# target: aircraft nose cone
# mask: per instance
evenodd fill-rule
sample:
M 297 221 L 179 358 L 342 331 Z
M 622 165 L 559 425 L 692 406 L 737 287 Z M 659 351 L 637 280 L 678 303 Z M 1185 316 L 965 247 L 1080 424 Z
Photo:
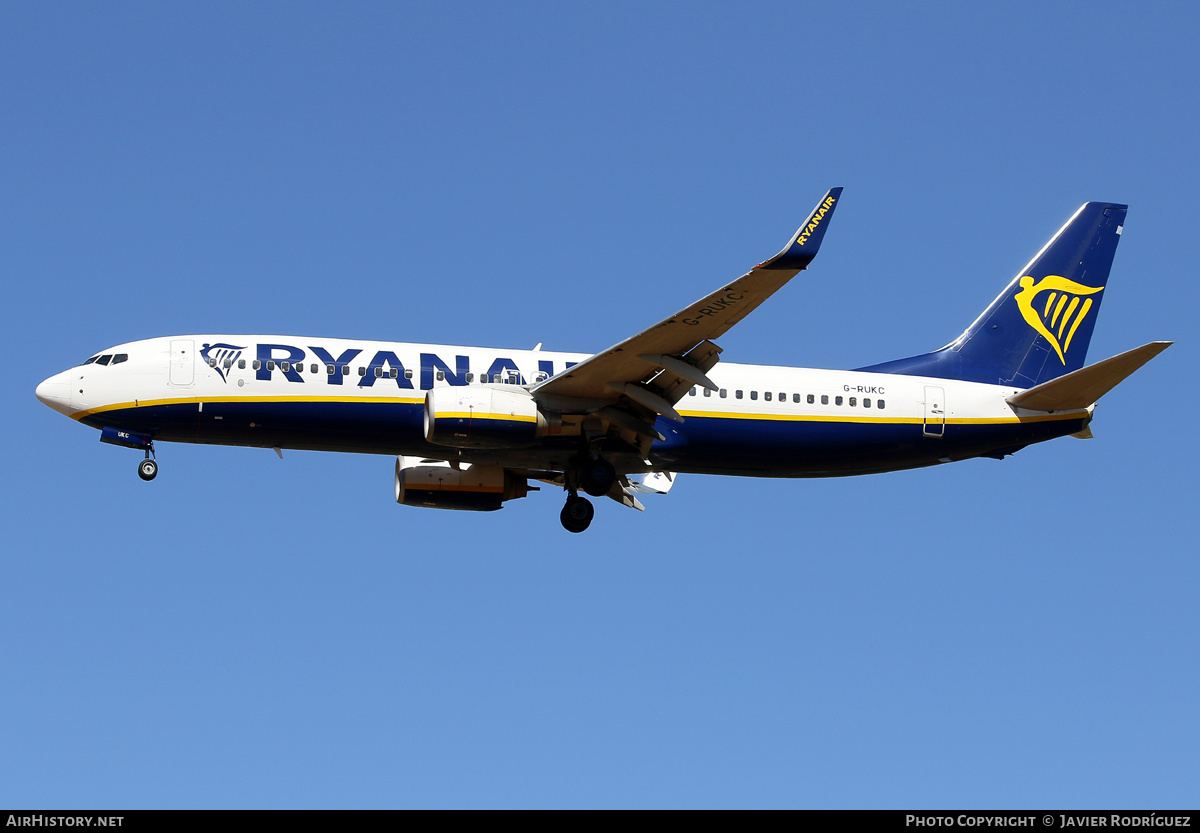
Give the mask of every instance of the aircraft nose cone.
M 70 383 L 65 372 L 50 377 L 38 385 L 35 392 L 38 399 L 47 406 L 68 416 L 72 410 L 70 403 Z

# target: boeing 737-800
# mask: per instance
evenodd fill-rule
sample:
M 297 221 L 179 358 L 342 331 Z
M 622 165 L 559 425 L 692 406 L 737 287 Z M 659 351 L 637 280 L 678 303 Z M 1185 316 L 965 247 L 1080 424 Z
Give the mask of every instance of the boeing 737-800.
M 1171 343 L 1153 342 L 1088 367 L 1083 364 L 1126 215 L 1126 205 L 1089 201 L 1078 210 L 958 339 L 931 353 L 846 371 L 720 363 L 719 338 L 808 265 L 816 255 L 842 194 L 838 187 L 828 192 L 779 254 L 651 328 L 592 355 L 535 350 L 511 350 L 263 335 L 183 335 L 136 341 L 109 348 L 39 384 L 36 393 L 42 403 L 100 431 L 102 441 L 145 451 L 138 472 L 145 481 L 156 476 L 155 442 L 166 441 L 396 455 L 395 500 L 405 505 L 490 511 L 527 494 L 532 480 L 559 486 L 567 493 L 560 520 L 567 531 L 582 532 L 595 511 L 580 491 L 642 510 L 638 494 L 667 492 L 678 473 L 782 477 L 820 477 L 886 472 L 979 457 L 1001 458 L 1031 444 L 1063 436 L 1089 437 L 1095 401 Z

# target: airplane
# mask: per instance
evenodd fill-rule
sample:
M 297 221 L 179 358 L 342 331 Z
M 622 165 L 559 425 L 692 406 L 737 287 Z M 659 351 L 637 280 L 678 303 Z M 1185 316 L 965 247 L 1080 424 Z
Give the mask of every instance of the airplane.
M 399 504 L 457 510 L 495 510 L 546 483 L 567 492 L 559 519 L 569 533 L 583 532 L 593 520 L 594 506 L 580 492 L 643 510 L 639 495 L 667 493 L 680 473 L 799 478 L 880 473 L 983 457 L 1002 459 L 1029 445 L 1067 435 L 1088 439 L 1096 401 L 1173 342 L 1155 341 L 1086 367 L 1085 359 L 1128 206 L 1100 201 L 1084 203 L 960 336 L 933 352 L 845 371 L 721 363 L 718 339 L 811 263 L 820 247 L 843 191 L 833 187 L 779 253 L 656 325 L 595 354 L 499 349 L 268 335 L 183 335 L 140 340 L 111 347 L 37 385 L 36 397 L 53 409 L 100 431 L 100 441 L 144 451 L 137 473 L 147 482 L 157 475 L 155 442 L 181 442 L 294 449 L 395 455 L 394 496 Z

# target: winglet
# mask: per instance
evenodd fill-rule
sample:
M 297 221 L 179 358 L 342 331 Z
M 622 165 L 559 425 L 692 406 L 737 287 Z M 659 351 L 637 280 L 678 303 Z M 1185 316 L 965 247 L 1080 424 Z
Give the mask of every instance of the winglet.
M 843 188 L 836 187 L 829 190 L 806 220 L 792 237 L 789 243 L 780 253 L 761 264 L 759 268 L 776 269 L 792 269 L 801 270 L 807 267 L 817 253 Z

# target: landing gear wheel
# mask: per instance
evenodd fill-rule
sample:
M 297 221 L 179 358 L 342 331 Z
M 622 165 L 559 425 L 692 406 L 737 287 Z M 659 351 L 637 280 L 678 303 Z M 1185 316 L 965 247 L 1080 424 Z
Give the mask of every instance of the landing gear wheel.
M 560 514 L 560 521 L 566 530 L 573 533 L 580 533 L 588 528 L 594 516 L 594 508 L 589 500 L 575 495 L 569 496 Z
M 580 474 L 580 485 L 586 493 L 594 497 L 600 497 L 606 495 L 611 488 L 617 477 L 614 467 L 606 460 L 602 458 L 597 458 L 589 461 L 583 468 Z
M 140 462 L 138 468 L 138 476 L 145 481 L 152 481 L 156 476 L 158 471 L 158 467 L 155 460 L 147 458 Z

